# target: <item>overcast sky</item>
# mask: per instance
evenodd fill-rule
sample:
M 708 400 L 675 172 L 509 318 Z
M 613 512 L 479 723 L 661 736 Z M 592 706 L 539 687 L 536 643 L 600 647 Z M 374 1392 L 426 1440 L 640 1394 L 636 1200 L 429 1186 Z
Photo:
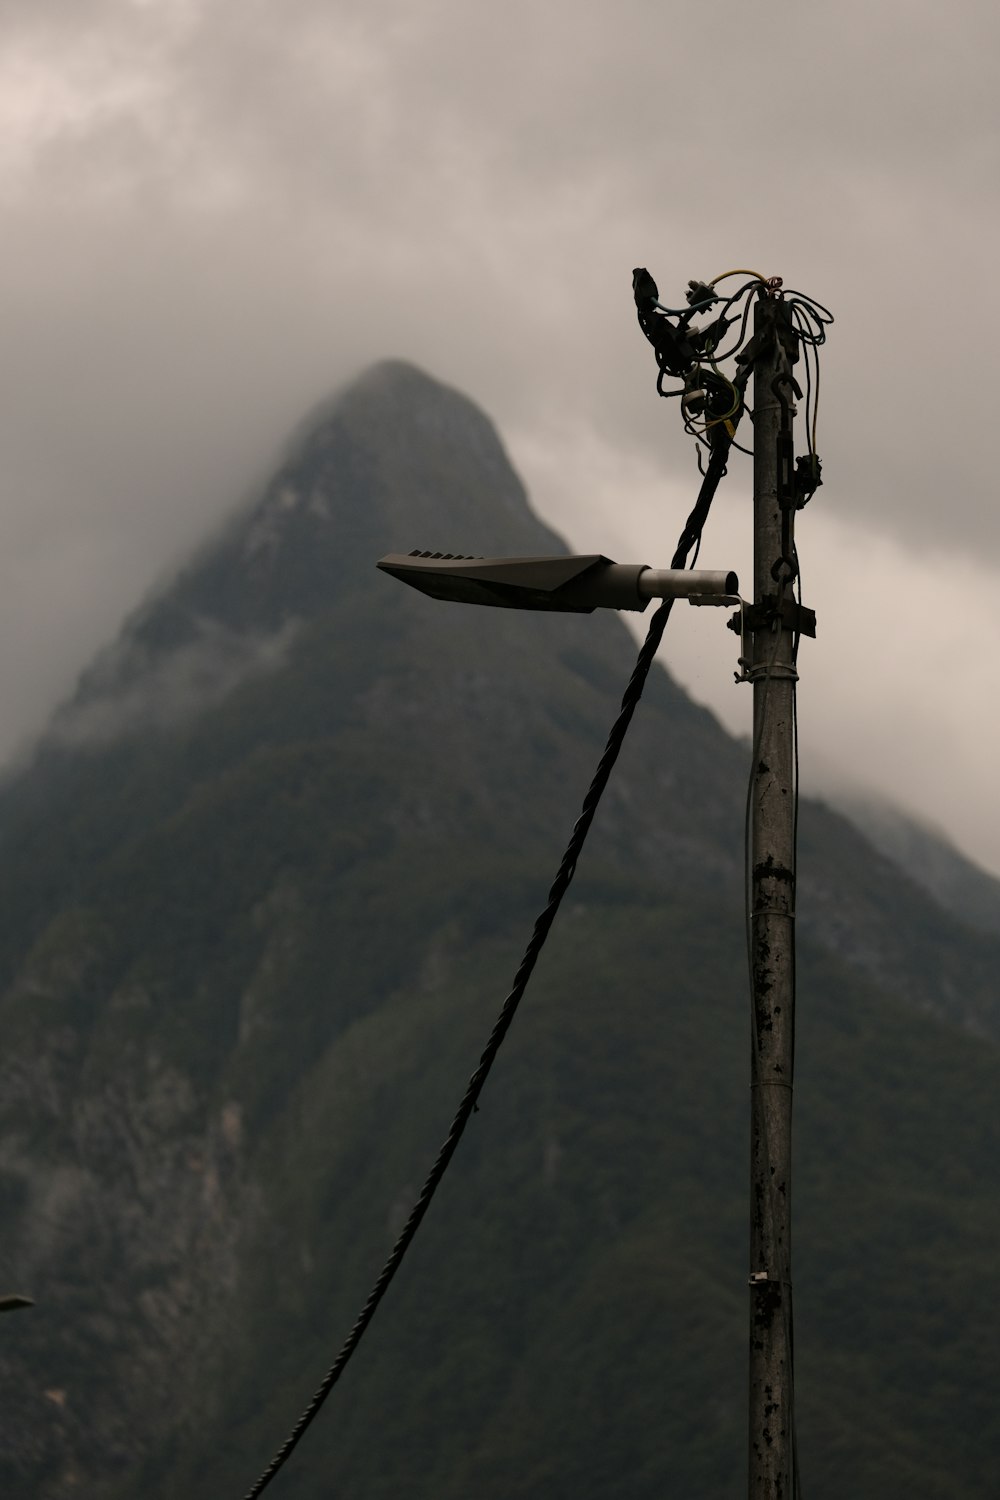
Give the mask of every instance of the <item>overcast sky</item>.
M 672 405 L 656 401 L 653 357 L 634 323 L 630 270 L 646 264 L 670 302 L 689 280 L 746 265 L 820 299 L 838 318 L 824 354 L 818 440 L 826 482 L 799 521 L 805 597 L 819 612 L 819 639 L 802 646 L 801 724 L 806 783 L 842 776 L 882 789 L 947 829 L 970 854 L 1000 872 L 1000 821 L 995 814 L 1000 556 L 995 403 L 1000 320 L 991 292 L 1000 258 L 997 64 L 1000 11 L 986 0 L 684 5 L 652 0 L 422 0 L 0 0 L 0 172 L 4 241 L 0 418 L 3 460 L 0 615 L 1 755 L 30 735 L 129 607 L 243 494 L 308 408 L 373 358 L 403 355 L 473 396 L 495 418 L 542 514 L 578 548 L 663 566 L 694 492 L 693 453 Z M 749 689 L 733 685 L 734 643 L 717 613 L 684 610 L 664 656 L 682 681 L 738 731 L 749 722 Z M 701 554 L 705 566 L 736 566 L 750 585 L 749 460 L 734 466 Z

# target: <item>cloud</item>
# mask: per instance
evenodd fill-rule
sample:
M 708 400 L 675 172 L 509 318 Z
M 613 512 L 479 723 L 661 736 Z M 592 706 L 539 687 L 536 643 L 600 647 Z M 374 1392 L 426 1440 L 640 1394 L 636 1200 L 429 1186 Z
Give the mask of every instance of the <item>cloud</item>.
M 690 278 L 749 263 L 823 300 L 838 316 L 824 355 L 819 441 L 828 483 L 813 506 L 836 520 L 846 560 L 883 556 L 889 597 L 947 555 L 999 581 L 1000 532 L 992 449 L 994 363 L 1000 320 L 991 292 L 1000 245 L 1000 210 L 989 190 L 1000 168 L 993 74 L 1000 14 L 982 0 L 949 11 L 921 0 L 813 8 L 769 0 L 751 10 L 727 0 L 708 11 L 629 0 L 496 6 L 335 0 L 96 0 L 91 4 L 13 2 L 0 7 L 0 194 L 5 220 L 0 417 L 4 502 L 0 519 L 0 613 L 7 629 L 2 668 L 8 746 L 27 732 L 122 617 L 266 470 L 286 431 L 355 370 L 383 355 L 409 358 L 476 397 L 537 467 L 576 475 L 572 503 L 564 485 L 549 515 L 573 536 L 599 488 L 576 463 L 574 445 L 603 454 L 620 475 L 604 519 L 643 541 L 652 519 L 641 474 L 677 494 L 690 483 L 690 451 L 653 392 L 653 360 L 633 321 L 630 269 L 646 263 L 671 296 Z M 960 725 L 984 703 L 996 631 L 956 598 L 971 670 Z M 891 727 L 926 684 L 903 644 L 878 716 Z M 845 723 L 830 729 L 830 755 L 852 742 Z M 989 783 L 968 781 L 965 804 L 981 804 Z M 929 742 L 923 796 L 937 783 Z
M 96 749 L 125 736 L 176 727 L 216 704 L 250 678 L 276 669 L 285 661 L 299 626 L 293 620 L 272 633 L 239 633 L 208 617 L 191 621 L 192 638 L 171 649 L 154 652 L 132 633 L 105 649 L 88 672 L 75 698 L 56 713 L 45 735 L 46 743 L 78 749 Z
M 869 789 L 937 826 L 987 868 L 1000 873 L 1000 824 L 990 815 L 1000 712 L 990 685 L 995 679 L 997 570 L 955 551 L 916 549 L 884 535 L 859 536 L 854 518 L 840 514 L 823 486 L 796 521 L 805 602 L 818 613 L 817 639 L 801 643 L 799 701 L 803 787 L 812 795 Z M 615 449 L 580 429 L 550 447 L 513 433 L 511 450 L 544 514 L 566 534 L 574 551 L 602 551 L 619 561 L 666 566 L 695 493 L 694 477 L 684 486 L 637 457 L 623 461 Z M 734 683 L 739 641 L 725 626 L 728 612 L 679 606 L 673 613 L 659 658 L 695 699 L 709 707 L 737 736 L 751 734 L 751 689 Z M 753 589 L 751 462 L 736 458 L 713 506 L 700 557 L 702 567 L 736 569 L 744 596 Z M 622 615 L 640 638 L 647 620 Z

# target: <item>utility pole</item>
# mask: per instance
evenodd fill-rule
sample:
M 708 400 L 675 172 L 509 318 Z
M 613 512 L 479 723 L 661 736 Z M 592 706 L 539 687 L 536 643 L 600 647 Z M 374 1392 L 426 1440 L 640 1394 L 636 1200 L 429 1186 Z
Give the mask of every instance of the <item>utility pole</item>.
M 796 839 L 795 689 L 798 639 L 815 635 L 815 614 L 796 601 L 795 514 L 819 487 L 821 466 L 815 450 L 816 398 L 810 399 L 808 355 L 822 344 L 833 315 L 800 292 L 783 301 L 781 278 L 734 269 L 708 282 L 690 281 L 686 309 L 664 307 L 649 271 L 637 267 L 632 278 L 639 325 L 657 355 L 659 395 L 679 397 L 686 428 L 711 450 L 696 504 L 685 526 L 670 570 L 613 563 L 602 555 L 561 558 L 480 559 L 428 552 L 389 555 L 377 566 L 435 598 L 514 608 L 583 611 L 595 608 L 642 609 L 649 598 L 741 607 L 729 625 L 741 634 L 741 680 L 753 683 L 753 745 L 750 797 L 748 920 L 751 993 L 751 1171 L 750 1175 L 749 1500 L 798 1500 L 794 1410 L 790 1233 L 792 1089 L 794 1060 Z M 732 449 L 751 369 L 753 373 L 754 475 L 754 595 L 749 607 L 738 597 L 735 574 L 686 569 Z M 655 617 L 553 890 L 559 892 L 535 927 L 541 938 L 526 954 L 533 962 L 575 867 L 577 854 L 620 746 L 665 623 L 666 614 Z M 746 294 L 754 298 L 754 337 L 744 346 L 745 317 L 734 355 L 738 372 L 732 381 L 718 369 L 717 350 L 738 314 L 731 310 Z M 806 418 L 813 410 L 808 454 L 795 458 L 793 441 L 794 398 L 802 395 L 791 371 L 802 350 L 806 371 Z M 751 278 L 736 295 L 725 299 L 715 289 L 722 280 L 743 274 Z M 532 969 L 523 963 L 509 1000 L 518 1001 Z M 694 326 L 692 313 L 722 306 L 706 326 Z M 677 389 L 663 389 L 667 377 L 682 382 Z
M 795 484 L 791 429 L 795 388 L 790 371 L 796 347 L 779 297 L 762 293 L 755 304 L 753 405 L 754 441 L 754 601 L 752 615 L 753 750 L 749 911 L 752 994 L 749 1405 L 749 1500 L 794 1500 L 795 1484 L 790 1230 L 792 1097 L 794 1032 L 795 788 L 794 750 L 795 640 L 802 623 L 793 597 Z

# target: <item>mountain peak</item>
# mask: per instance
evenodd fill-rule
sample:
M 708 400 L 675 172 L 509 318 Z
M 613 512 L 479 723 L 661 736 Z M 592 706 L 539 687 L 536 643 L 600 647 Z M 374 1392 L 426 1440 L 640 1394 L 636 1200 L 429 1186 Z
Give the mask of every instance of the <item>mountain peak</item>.
M 195 712 L 228 693 L 243 677 L 282 660 L 299 623 L 321 614 L 374 579 L 374 562 L 386 552 L 422 549 L 475 553 L 562 552 L 565 544 L 536 518 L 492 422 L 473 401 L 404 360 L 386 359 L 371 366 L 346 387 L 316 407 L 292 435 L 276 473 L 166 588 L 140 606 L 81 681 L 73 699 L 57 716 L 51 737 L 64 743 L 81 744 L 108 739 L 111 726 L 140 728 L 162 723 L 164 713 Z
M 335 461 L 345 437 L 354 450 L 353 461 L 365 460 L 378 484 L 369 496 L 396 533 L 386 533 L 386 551 L 420 546 L 480 550 L 510 549 L 512 524 L 525 533 L 524 545 L 564 551 L 563 543 L 537 521 L 493 422 L 470 398 L 405 360 L 387 358 L 368 367 L 353 381 L 315 409 L 296 431 L 286 451 L 286 469 L 319 469 L 328 486 L 341 490 Z M 434 533 L 429 541 L 414 532 L 422 526 Z

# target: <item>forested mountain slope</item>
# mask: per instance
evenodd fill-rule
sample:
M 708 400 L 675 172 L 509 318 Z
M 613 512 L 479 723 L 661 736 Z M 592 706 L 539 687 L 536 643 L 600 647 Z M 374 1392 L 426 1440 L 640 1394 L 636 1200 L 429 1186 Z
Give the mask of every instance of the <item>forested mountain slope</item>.
M 0 797 L 0 1203 L 0 1278 L 39 1304 L 2 1322 L 0 1482 L 9 1496 L 218 1500 L 244 1494 L 321 1378 L 402 1221 L 499 1007 L 579 806 L 635 655 L 616 618 L 469 610 L 426 600 L 375 572 L 384 551 L 547 552 L 563 546 L 534 516 L 490 422 L 469 402 L 406 364 L 378 365 L 303 425 L 275 476 L 165 591 L 138 609 Z M 272 1489 L 275 1497 L 535 1497 L 546 1500 L 743 1493 L 747 1007 L 741 907 L 746 752 L 656 668 L 566 906 L 471 1127 L 417 1243 L 344 1382 Z M 1000 1360 L 997 985 L 1000 940 L 965 926 L 827 807 L 802 806 L 796 1220 L 798 1390 L 803 1473 L 811 1497 L 992 1495 L 1000 1447 L 992 1396 Z

